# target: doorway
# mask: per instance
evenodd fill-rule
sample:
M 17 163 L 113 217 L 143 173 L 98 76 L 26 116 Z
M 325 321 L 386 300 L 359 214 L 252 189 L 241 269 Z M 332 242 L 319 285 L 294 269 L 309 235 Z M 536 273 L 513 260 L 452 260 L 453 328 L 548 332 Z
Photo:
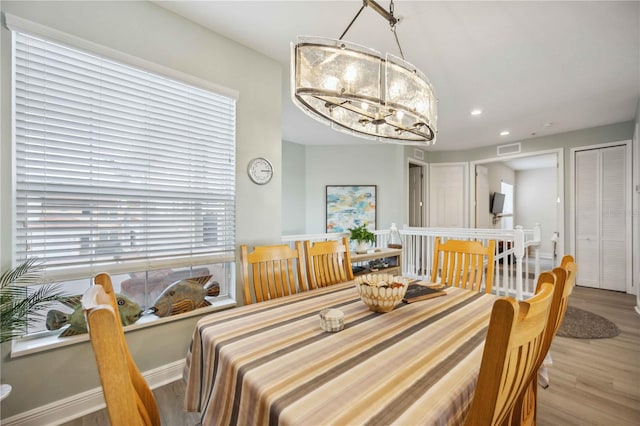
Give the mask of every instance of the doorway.
M 409 193 L 408 210 L 409 214 L 408 223 L 409 227 L 424 227 L 426 222 L 425 216 L 424 187 L 425 165 L 409 162 Z
M 540 249 L 540 259 L 552 265 L 554 261 L 553 253 L 564 253 L 564 176 L 563 149 L 556 149 L 509 155 L 471 162 L 472 169 L 477 173 L 470 173 L 470 186 L 477 189 L 471 195 L 470 203 L 471 209 L 470 214 L 476 216 L 476 226 L 503 229 L 519 225 L 531 230 L 536 223 L 540 223 L 542 229 Z M 497 220 L 493 221 L 489 206 L 489 199 L 493 192 L 508 192 L 502 184 L 512 184 L 513 212 L 497 215 Z

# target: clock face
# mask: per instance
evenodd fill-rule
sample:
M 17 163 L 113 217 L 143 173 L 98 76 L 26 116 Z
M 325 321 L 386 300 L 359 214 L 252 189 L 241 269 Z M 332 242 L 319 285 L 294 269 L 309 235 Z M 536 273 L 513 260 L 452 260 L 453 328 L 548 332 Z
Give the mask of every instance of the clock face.
M 268 160 L 264 158 L 259 157 L 253 159 L 249 162 L 248 169 L 248 173 L 251 180 L 257 184 L 262 185 L 268 183 L 271 179 L 273 175 L 273 166 Z

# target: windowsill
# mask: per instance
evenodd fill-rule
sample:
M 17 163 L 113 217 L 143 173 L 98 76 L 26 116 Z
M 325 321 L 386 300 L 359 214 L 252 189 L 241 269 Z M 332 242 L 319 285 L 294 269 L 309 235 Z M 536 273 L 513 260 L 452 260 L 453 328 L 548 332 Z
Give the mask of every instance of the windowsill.
M 14 340 L 12 344 L 11 358 L 16 358 L 27 355 L 67 346 L 87 341 L 89 341 L 89 333 L 79 335 L 59 338 L 60 330 L 55 331 L 38 333 L 37 335 L 20 339 Z M 125 327 L 125 332 L 163 324 L 174 321 L 186 318 L 211 313 L 237 306 L 236 300 L 229 298 L 225 299 L 212 301 L 212 305 L 181 314 L 161 318 L 154 315 L 150 315 L 144 316 L 134 324 Z

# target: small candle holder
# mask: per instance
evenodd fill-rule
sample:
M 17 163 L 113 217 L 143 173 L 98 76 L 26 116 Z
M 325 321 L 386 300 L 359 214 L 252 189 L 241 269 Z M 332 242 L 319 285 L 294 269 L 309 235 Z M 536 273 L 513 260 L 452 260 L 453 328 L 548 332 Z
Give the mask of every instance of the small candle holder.
M 320 325 L 323 330 L 327 332 L 335 332 L 340 331 L 344 329 L 344 313 L 338 309 L 331 308 L 321 310 L 319 314 L 320 318 Z

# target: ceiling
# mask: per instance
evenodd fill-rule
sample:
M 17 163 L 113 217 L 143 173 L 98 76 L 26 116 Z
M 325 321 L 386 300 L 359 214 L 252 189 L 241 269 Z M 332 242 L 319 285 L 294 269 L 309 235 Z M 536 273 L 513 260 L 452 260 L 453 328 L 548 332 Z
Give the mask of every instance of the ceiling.
M 439 100 L 437 142 L 428 150 L 460 150 L 512 142 L 574 130 L 633 120 L 640 96 L 640 2 L 592 1 L 517 2 L 451 1 L 421 1 L 395 0 L 395 16 L 400 18 L 397 31 L 405 58 L 425 73 L 435 88 Z M 284 140 L 308 145 L 372 143 L 334 130 L 306 116 L 290 101 L 289 82 L 290 44 L 300 35 L 339 38 L 362 4 L 360 0 L 347 1 L 156 1 L 159 5 L 274 59 L 283 64 L 282 136 Z M 366 8 L 343 39 L 397 55 L 398 50 L 387 22 L 372 9 Z M 483 109 L 481 115 L 473 116 L 469 113 L 475 108 Z M 382 6 L 388 10 L 389 1 L 379 0 Z M 499 136 L 504 129 L 511 133 L 506 136 Z

